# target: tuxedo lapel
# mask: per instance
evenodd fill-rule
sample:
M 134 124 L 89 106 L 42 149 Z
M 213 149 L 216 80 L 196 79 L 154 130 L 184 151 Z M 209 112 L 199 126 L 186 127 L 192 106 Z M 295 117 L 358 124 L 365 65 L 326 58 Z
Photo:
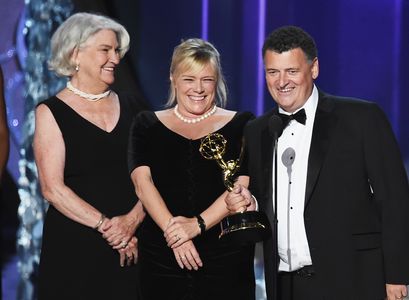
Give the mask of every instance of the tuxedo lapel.
M 319 100 L 314 123 L 311 143 L 309 156 L 305 200 L 305 206 L 307 206 L 309 202 L 318 178 L 320 171 L 331 141 L 333 131 L 337 122 L 337 119 L 333 111 L 334 107 L 334 104 L 329 97 L 320 92 L 319 96 Z
M 268 127 L 269 121 L 273 114 L 277 113 L 278 109 L 275 108 L 267 114 L 263 122 L 260 138 L 261 151 L 259 152 L 261 165 L 263 170 L 262 173 L 263 182 L 262 191 L 263 195 L 267 195 L 265 198 L 263 210 L 267 216 L 271 226 L 272 236 L 263 242 L 264 253 L 264 257 L 265 279 L 267 299 L 272 300 L 276 300 L 277 288 L 278 260 L 277 239 L 277 230 L 275 226 L 277 225 L 274 221 L 273 194 L 272 170 L 273 162 L 274 138 L 272 137 Z
M 273 214 L 274 210 L 273 205 L 273 199 L 272 172 L 273 160 L 274 140 L 269 131 L 268 122 L 272 115 L 277 112 L 277 108 L 275 108 L 267 114 L 265 119 L 260 137 L 261 137 L 261 149 L 260 153 L 261 163 L 263 170 L 262 175 L 264 179 L 265 177 L 263 188 L 263 194 L 269 196 L 265 204 L 265 211 L 271 224 L 273 224 Z
M 272 199 L 273 201 L 272 194 L 272 169 L 273 139 L 270 134 L 267 125 L 263 130 L 261 134 L 261 143 L 262 147 L 261 156 L 261 160 L 263 171 L 262 175 L 265 179 L 263 187 L 263 194 L 269 196 L 266 200 L 265 207 L 265 211 L 268 218 L 271 224 L 273 224 L 273 204 Z

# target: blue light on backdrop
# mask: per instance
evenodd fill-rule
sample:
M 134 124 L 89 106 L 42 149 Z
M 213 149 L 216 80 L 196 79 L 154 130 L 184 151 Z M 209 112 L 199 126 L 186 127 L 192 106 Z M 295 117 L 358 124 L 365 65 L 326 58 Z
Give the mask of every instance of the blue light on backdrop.
M 201 35 L 202 39 L 207 40 L 208 38 L 208 17 L 209 1 L 207 0 L 202 0 L 202 30 Z
M 259 49 L 257 57 L 257 95 L 256 106 L 255 111 L 257 115 L 261 115 L 264 111 L 264 86 L 265 82 L 264 77 L 264 68 L 262 55 L 261 50 L 264 42 L 265 36 L 265 26 L 266 0 L 259 0 L 259 15 L 258 20 L 259 18 L 258 26 L 257 31 L 258 29 L 258 49 Z

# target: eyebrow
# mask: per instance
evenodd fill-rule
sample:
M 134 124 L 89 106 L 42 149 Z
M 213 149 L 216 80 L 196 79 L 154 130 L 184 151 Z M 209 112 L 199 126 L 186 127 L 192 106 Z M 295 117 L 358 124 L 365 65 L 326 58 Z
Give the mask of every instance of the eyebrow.
M 197 78 L 197 76 L 193 75 L 182 75 L 184 74 L 180 75 L 181 77 L 186 78 Z M 203 79 L 207 79 L 209 78 L 214 79 L 217 77 L 213 75 L 209 75 L 209 76 L 200 77 Z
M 112 48 L 112 46 L 107 44 L 101 44 L 97 46 L 100 47 L 105 47 Z M 118 48 L 119 48 L 119 47 L 118 46 Z
M 298 70 L 301 68 L 297 67 L 288 67 L 290 68 L 285 68 L 284 71 L 294 70 Z M 266 68 L 267 71 L 271 71 L 275 70 L 279 71 L 279 69 L 275 68 Z

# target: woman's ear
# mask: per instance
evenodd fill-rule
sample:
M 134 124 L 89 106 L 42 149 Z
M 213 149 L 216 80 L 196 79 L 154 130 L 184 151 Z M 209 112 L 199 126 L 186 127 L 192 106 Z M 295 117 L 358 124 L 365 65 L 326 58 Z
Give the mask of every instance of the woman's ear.
M 79 48 L 77 47 L 75 47 L 72 52 L 71 56 L 71 60 L 73 64 L 77 66 L 78 64 L 79 66 Z

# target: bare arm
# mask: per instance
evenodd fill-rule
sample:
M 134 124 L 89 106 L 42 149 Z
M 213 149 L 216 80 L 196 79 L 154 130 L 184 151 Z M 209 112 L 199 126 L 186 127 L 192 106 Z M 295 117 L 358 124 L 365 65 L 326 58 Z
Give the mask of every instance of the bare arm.
M 141 202 L 142 202 L 143 206 L 155 222 L 163 231 L 167 228 L 169 220 L 173 217 L 166 205 L 159 192 L 154 185 L 151 175 L 150 168 L 146 166 L 141 166 L 136 168 L 135 168 L 131 174 L 131 178 L 134 184 L 136 193 Z
M 222 219 L 228 215 L 229 215 L 229 211 L 226 206 L 225 199 L 225 198 L 228 194 L 228 191 L 225 191 L 210 207 L 201 214 L 206 223 L 206 226 L 210 228 L 219 223 Z M 249 177 L 247 176 L 239 176 L 237 180 L 236 179 L 236 184 L 239 184 L 245 187 L 248 187 L 249 183 Z
M 188 218 L 179 216 L 171 219 L 168 226 L 165 231 L 165 237 L 170 247 L 175 248 L 193 238 L 201 233 L 197 218 Z M 226 206 L 225 199 L 229 193 L 225 191 L 204 211 L 200 215 L 203 219 L 206 225 L 206 230 L 214 226 L 230 213 Z M 249 183 L 249 176 L 241 176 L 236 180 L 236 185 L 239 184 L 242 186 L 247 187 Z
M 145 166 L 137 167 L 131 174 L 131 177 L 135 187 L 137 194 L 143 205 L 155 222 L 165 233 L 169 231 L 169 222 L 173 217 L 155 186 L 152 180 L 149 167 Z M 226 191 L 218 197 L 207 209 L 200 214 L 206 223 L 206 228 L 208 229 L 219 223 L 221 220 L 229 214 L 224 198 L 228 195 L 228 192 Z M 249 176 L 240 176 L 236 182 L 247 188 L 249 181 Z M 195 226 L 193 234 L 198 235 L 200 232 L 200 228 L 198 227 L 196 218 L 189 218 Z M 188 237 L 181 242 L 187 241 L 195 236 L 188 238 Z
M 136 194 L 151 217 L 164 232 L 169 225 L 169 222 L 172 216 L 159 192 L 154 185 L 151 175 L 150 168 L 146 166 L 139 166 L 130 174 L 135 187 Z M 193 241 L 189 240 L 182 244 L 180 247 L 173 249 L 175 258 L 178 264 L 183 270 L 184 266 L 190 270 L 194 269 L 197 270 L 198 268 L 203 266 L 200 256 L 195 247 Z
M 36 110 L 36 126 L 33 145 L 36 163 L 37 165 L 42 193 L 46 200 L 65 216 L 79 223 L 89 227 L 95 227 L 101 219 L 101 213 L 96 209 L 78 196 L 71 189 L 65 185 L 63 176 L 65 161 L 65 146 L 63 138 L 59 128 L 49 108 L 45 105 L 40 105 Z M 103 229 L 99 227 L 100 232 Z M 108 222 L 107 218 L 104 222 Z
M 6 110 L 4 97 L 3 84 L 3 75 L 1 69 L 0 70 L 0 183 L 1 185 L 1 181 L 2 175 L 6 166 L 7 161 L 9 153 L 9 133 L 7 125 Z

